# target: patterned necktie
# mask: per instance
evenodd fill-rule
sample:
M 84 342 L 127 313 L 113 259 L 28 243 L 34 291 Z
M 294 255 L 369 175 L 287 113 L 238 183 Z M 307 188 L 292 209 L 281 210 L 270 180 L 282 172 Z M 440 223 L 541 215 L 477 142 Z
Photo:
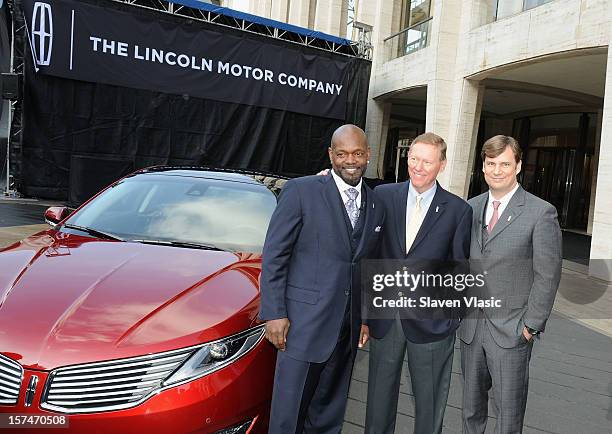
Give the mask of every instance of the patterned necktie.
M 411 214 L 409 223 L 406 228 L 406 253 L 408 253 L 414 241 L 422 223 L 423 216 L 422 218 L 421 202 L 422 198 L 421 196 L 416 196 L 416 204 Z
M 353 188 L 350 188 L 345 191 L 345 194 L 350 198 L 345 204 L 346 210 L 350 220 L 352 227 L 354 228 L 359 217 L 359 208 L 356 202 L 356 199 L 359 193 L 357 189 Z
M 490 234 L 493 230 L 493 229 L 499 218 L 499 216 L 498 209 L 501 203 L 502 202 L 498 201 L 494 200 L 492 203 L 494 211 L 492 216 L 487 227 L 488 233 Z

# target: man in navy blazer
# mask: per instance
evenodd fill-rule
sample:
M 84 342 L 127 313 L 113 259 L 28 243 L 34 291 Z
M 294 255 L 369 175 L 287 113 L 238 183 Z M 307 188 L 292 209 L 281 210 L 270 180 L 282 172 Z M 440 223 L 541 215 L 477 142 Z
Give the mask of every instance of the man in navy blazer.
M 353 125 L 344 125 L 334 132 L 329 150 L 333 170 L 326 176 L 310 176 L 290 180 L 285 184 L 269 226 L 263 252 L 260 319 L 266 320 L 266 338 L 279 349 L 275 374 L 269 432 L 275 434 L 306 433 L 337 433 L 341 431 L 353 364 L 360 335 L 361 319 L 361 291 L 359 285 L 359 261 L 377 249 L 384 216 L 383 205 L 361 179 L 370 156 L 365 132 Z
M 412 390 L 415 398 L 415 433 L 420 434 L 440 433 L 449 389 L 455 336 L 459 321 L 446 314 L 442 319 L 414 319 L 413 312 L 398 310 L 390 318 L 372 314 L 363 331 L 370 334 L 370 349 L 367 406 L 365 433 L 394 433 L 401 373 L 404 355 L 407 351 Z M 380 185 L 374 190 L 384 203 L 386 214 L 380 249 L 381 259 L 389 259 L 427 262 L 435 265 L 447 261 L 465 261 L 469 256 L 472 209 L 464 200 L 445 190 L 437 183 L 436 177 L 446 166 L 446 144 L 442 138 L 432 133 L 425 133 L 413 140 L 408 155 L 408 168 L 410 181 L 397 184 Z M 396 297 L 409 296 L 400 292 Z

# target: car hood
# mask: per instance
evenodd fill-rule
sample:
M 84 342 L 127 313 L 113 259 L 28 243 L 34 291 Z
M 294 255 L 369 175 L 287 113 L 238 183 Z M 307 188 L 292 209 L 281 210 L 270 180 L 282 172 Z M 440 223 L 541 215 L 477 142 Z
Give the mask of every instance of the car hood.
M 190 346 L 232 334 L 249 327 L 255 322 L 259 304 L 258 278 L 261 267 L 260 255 L 224 252 L 101 240 L 49 230 L 35 235 L 0 251 L 0 351 L 29 368 L 47 370 L 62 366 L 141 355 Z

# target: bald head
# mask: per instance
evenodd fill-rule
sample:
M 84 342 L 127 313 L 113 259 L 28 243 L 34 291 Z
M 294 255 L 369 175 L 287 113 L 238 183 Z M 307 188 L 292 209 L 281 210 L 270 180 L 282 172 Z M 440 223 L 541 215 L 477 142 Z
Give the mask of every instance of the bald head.
M 351 124 L 347 124 L 338 128 L 333 134 L 330 146 L 328 150 L 333 171 L 349 185 L 356 186 L 365 172 L 370 154 L 366 134 L 358 127 Z
M 333 134 L 331 140 L 331 149 L 334 150 L 338 143 L 342 141 L 348 141 L 356 143 L 364 144 L 366 149 L 368 146 L 368 142 L 367 137 L 365 133 L 362 129 L 355 125 L 351 124 L 345 124 L 336 129 Z

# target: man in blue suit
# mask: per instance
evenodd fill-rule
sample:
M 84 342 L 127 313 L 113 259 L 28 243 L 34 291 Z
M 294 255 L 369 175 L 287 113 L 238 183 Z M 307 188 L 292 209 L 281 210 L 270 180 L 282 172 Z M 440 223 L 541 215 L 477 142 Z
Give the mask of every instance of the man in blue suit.
M 361 179 L 370 156 L 365 132 L 353 125 L 344 125 L 334 132 L 328 152 L 333 169 L 327 176 L 310 176 L 290 180 L 285 184 L 269 226 L 264 247 L 261 280 L 261 303 L 260 318 L 266 321 L 266 338 L 279 349 L 275 374 L 269 432 L 275 434 L 306 433 L 337 433 L 341 431 L 353 364 L 360 335 L 361 317 L 361 293 L 359 285 L 359 261 L 373 252 L 377 247 L 384 216 L 383 205 Z
M 399 310 L 394 314 L 395 318 L 380 319 L 368 319 L 363 332 L 371 335 L 370 348 L 367 408 L 365 432 L 371 434 L 394 434 L 400 381 L 404 356 L 406 351 L 415 404 L 415 434 L 432 434 L 441 432 L 444 413 L 449 390 L 455 335 L 459 320 L 447 315 L 440 319 L 414 319 L 413 312 Z M 446 144 L 442 138 L 432 133 L 424 133 L 412 141 L 408 156 L 408 169 L 410 178 L 408 182 L 378 186 L 375 191 L 385 205 L 386 214 L 380 250 L 382 259 L 389 259 L 428 262 L 434 265 L 447 261 L 464 261 L 469 257 L 472 209 L 464 200 L 443 189 L 436 181 L 437 175 L 444 170 L 446 163 Z M 399 292 L 398 298 L 409 295 Z

